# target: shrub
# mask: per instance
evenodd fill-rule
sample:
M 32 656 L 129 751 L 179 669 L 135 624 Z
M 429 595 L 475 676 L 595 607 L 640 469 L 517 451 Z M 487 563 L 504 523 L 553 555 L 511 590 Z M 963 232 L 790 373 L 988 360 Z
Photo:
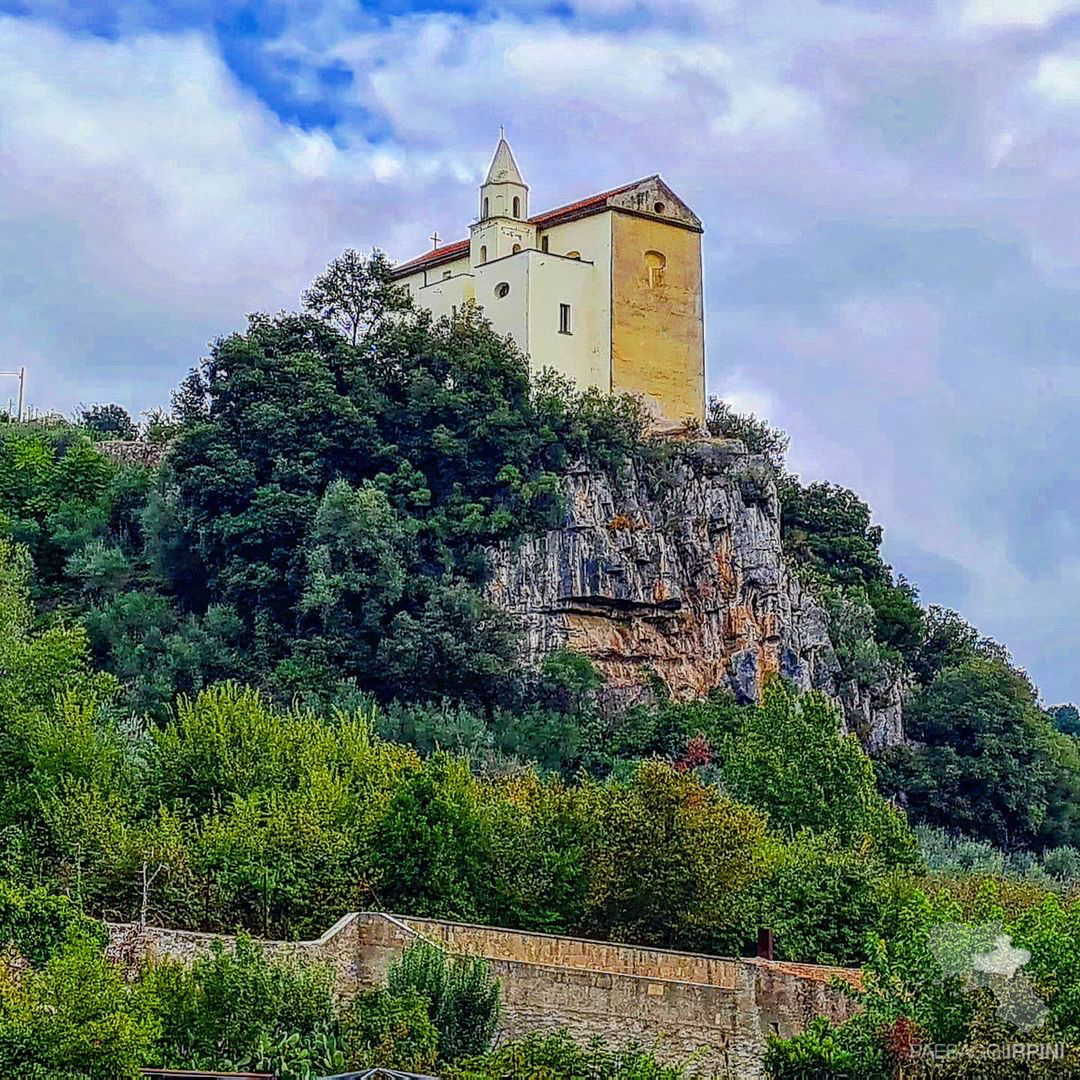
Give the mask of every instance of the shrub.
M 350 1067 L 362 1068 L 379 1066 L 413 1072 L 429 1071 L 434 1065 L 438 1055 L 439 1034 L 431 1020 L 429 999 L 413 989 L 394 994 L 384 989 L 356 995 L 341 1018 L 341 1029 L 346 1057 Z
M 635 1047 L 616 1051 L 608 1049 L 597 1039 L 584 1046 L 576 1043 L 564 1032 L 546 1035 L 534 1034 L 502 1046 L 484 1055 L 463 1060 L 442 1074 L 445 1080 L 518 1080 L 523 1077 L 538 1080 L 604 1080 L 615 1076 L 622 1080 L 678 1080 L 687 1075 L 686 1065 L 662 1065 L 651 1052 Z
M 67 897 L 48 893 L 44 888 L 24 889 L 5 881 L 0 881 L 0 946 L 12 946 L 34 967 L 42 967 L 63 943 L 83 940 L 102 948 L 107 935 L 103 924 L 84 915 Z
M 487 961 L 479 957 L 448 957 L 439 948 L 422 941 L 418 941 L 406 949 L 401 958 L 388 970 L 388 989 L 394 995 L 420 994 L 430 1002 L 429 1014 L 438 1032 L 439 1057 L 445 1061 L 453 1061 L 463 1056 L 480 1054 L 489 1048 L 500 1012 L 501 998 L 499 983 L 492 975 Z
M 147 1063 L 159 1029 L 153 1012 L 144 1006 L 138 988 L 126 984 L 117 970 L 106 961 L 97 943 L 85 940 L 66 945 L 53 954 L 40 970 L 0 970 L 0 1077 L 46 1080 L 136 1080 L 139 1068 Z
M 144 989 L 154 1000 L 161 1018 L 163 1035 L 157 1047 L 157 1060 L 165 1066 L 218 1068 L 264 1058 L 274 1046 L 295 1055 L 302 1048 L 336 1029 L 330 969 L 321 965 L 304 965 L 292 960 L 269 958 L 249 936 L 240 935 L 231 951 L 220 940 L 212 943 L 210 952 L 197 958 L 189 971 L 171 961 L 146 968 L 143 978 Z

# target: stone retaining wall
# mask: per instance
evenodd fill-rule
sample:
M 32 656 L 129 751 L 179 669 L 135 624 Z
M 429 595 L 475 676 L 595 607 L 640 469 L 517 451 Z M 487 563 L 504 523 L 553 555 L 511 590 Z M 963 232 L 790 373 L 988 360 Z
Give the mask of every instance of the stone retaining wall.
M 502 985 L 505 1008 L 499 1037 L 515 1037 L 531 1032 L 565 1029 L 581 1041 L 599 1035 L 611 1046 L 635 1042 L 654 1047 L 664 1061 L 691 1060 L 691 1073 L 703 1077 L 758 1078 L 767 1036 L 796 1034 L 817 1014 L 839 1020 L 852 1012 L 852 1000 L 834 985 L 836 978 L 857 986 L 860 973 L 855 970 L 711 956 L 371 912 L 349 914 L 314 942 L 262 942 L 270 953 L 330 963 L 336 969 L 338 991 L 344 996 L 384 983 L 387 968 L 409 943 L 421 937 L 460 955 L 481 955 L 489 960 Z M 122 961 L 149 955 L 178 957 L 188 963 L 218 936 L 118 923 L 110 927 L 111 953 Z

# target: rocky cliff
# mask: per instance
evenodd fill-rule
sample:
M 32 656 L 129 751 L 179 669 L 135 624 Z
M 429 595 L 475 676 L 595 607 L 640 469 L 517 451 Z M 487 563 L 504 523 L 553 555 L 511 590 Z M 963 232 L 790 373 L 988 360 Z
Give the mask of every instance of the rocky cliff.
M 568 512 L 563 526 L 493 552 L 489 598 L 521 619 L 532 660 L 563 646 L 587 655 L 604 675 L 611 693 L 632 699 L 645 693 L 649 674 L 663 680 L 674 696 L 685 699 L 727 685 L 741 701 L 758 701 L 766 675 L 779 671 L 804 689 L 819 688 L 841 700 L 849 729 L 857 731 L 869 750 L 899 741 L 899 691 L 893 686 L 867 690 L 842 684 L 825 614 L 784 561 L 781 546 L 779 508 L 775 485 L 766 464 L 732 440 L 702 440 L 678 444 L 661 480 L 651 482 L 634 470 L 618 480 L 583 467 L 570 470 L 563 483 Z

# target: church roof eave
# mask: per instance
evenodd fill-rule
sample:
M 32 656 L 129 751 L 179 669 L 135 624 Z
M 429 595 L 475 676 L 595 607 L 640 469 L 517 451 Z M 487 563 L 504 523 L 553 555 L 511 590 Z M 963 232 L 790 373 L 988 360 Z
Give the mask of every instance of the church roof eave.
M 609 210 L 628 213 L 635 213 L 630 209 L 612 204 L 612 200 L 650 183 L 657 183 L 677 199 L 657 173 L 620 186 L 530 217 L 526 223 L 540 229 L 545 229 Z M 470 240 L 462 240 L 425 253 L 393 268 L 391 276 L 398 278 L 460 258 L 468 252 Z M 667 224 L 703 232 L 700 225 L 664 218 Z

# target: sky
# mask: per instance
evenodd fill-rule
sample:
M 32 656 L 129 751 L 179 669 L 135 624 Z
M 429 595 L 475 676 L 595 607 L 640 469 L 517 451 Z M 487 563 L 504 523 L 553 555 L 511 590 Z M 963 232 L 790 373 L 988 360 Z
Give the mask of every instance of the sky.
M 1010 649 L 1051 703 L 1080 699 L 1080 462 L 1074 443 L 1080 407 L 1080 1 L 1062 0 L 552 0 L 447 0 L 262 0 L 252 3 L 168 0 L 0 0 L 0 368 L 28 366 L 28 399 L 41 409 L 116 400 L 134 412 L 168 402 L 170 392 L 216 336 L 244 326 L 246 312 L 295 307 L 302 288 L 342 248 L 379 246 L 400 260 L 425 251 L 433 228 L 448 240 L 464 237 L 502 123 L 539 211 L 658 171 L 704 221 L 708 389 L 791 434 L 790 466 L 806 480 L 828 479 L 859 491 L 886 529 L 885 554 L 929 602 L 951 606 Z

